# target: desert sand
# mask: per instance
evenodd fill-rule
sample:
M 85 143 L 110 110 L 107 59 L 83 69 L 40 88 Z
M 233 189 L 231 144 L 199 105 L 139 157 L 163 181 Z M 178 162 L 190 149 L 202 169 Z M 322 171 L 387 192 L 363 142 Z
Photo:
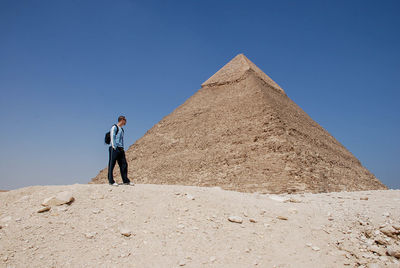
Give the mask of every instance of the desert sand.
M 196 187 L 192 186 L 140 184 L 135 186 L 121 186 L 115 187 L 103 184 L 75 185 L 60 186 L 34 186 L 0 193 L 0 267 L 224 267 L 399 267 L 400 191 L 396 190 L 378 190 L 372 191 L 292 194 L 278 195 L 229 191 L 216 187 Z

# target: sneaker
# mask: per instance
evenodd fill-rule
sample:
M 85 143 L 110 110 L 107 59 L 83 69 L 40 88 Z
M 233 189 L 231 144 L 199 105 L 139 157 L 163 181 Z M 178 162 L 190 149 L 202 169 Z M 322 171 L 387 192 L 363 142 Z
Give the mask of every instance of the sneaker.
M 125 185 L 135 186 L 136 185 L 132 182 L 128 182 L 130 183 L 122 183 Z
M 109 185 L 114 186 L 118 186 L 119 184 L 115 182 L 113 184 L 109 184 Z

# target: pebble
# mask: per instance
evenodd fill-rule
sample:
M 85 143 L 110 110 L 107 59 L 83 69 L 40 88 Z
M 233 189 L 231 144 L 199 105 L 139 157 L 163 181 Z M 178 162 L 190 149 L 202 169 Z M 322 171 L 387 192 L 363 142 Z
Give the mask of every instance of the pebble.
M 241 217 L 237 216 L 229 216 L 228 219 L 230 222 L 239 223 L 241 224 L 243 221 L 243 219 Z
M 382 216 L 389 217 L 390 215 L 390 213 L 388 212 L 384 212 L 382 215 Z
M 253 223 L 256 223 L 256 220 L 253 218 L 249 218 L 249 221 Z
M 396 230 L 393 227 L 388 225 L 389 226 L 386 226 L 380 229 L 381 232 L 387 236 L 394 238 L 396 238 L 398 233 L 400 232 Z
M 52 196 L 48 198 L 44 199 L 44 200 L 42 203 L 43 206 L 57 206 L 65 204 L 69 204 L 73 202 L 74 200 L 74 198 L 71 192 L 67 191 L 64 191 L 59 193 L 55 196 Z
M 292 198 L 288 198 L 290 199 L 286 199 L 284 202 L 299 203 L 303 202 L 302 201 L 298 199 Z
M 383 245 L 387 245 L 388 243 L 386 240 L 381 237 L 377 237 L 376 239 L 375 237 L 375 242 L 378 244 Z
M 186 264 L 184 260 L 182 260 L 179 262 L 179 266 L 185 266 Z
M 288 218 L 284 216 L 277 216 L 276 218 L 280 220 L 288 220 Z
M 94 238 L 97 233 L 95 232 L 88 232 L 90 233 L 85 233 L 86 238 L 90 238 L 88 239 Z
M 368 197 L 360 197 L 360 200 L 364 200 L 364 201 L 368 200 Z
M 187 198 L 190 200 L 195 200 L 195 197 L 189 194 L 187 194 L 186 197 Z
M 398 246 L 389 246 L 387 249 L 387 254 L 398 259 L 400 259 L 400 247 Z
M 319 247 L 315 246 L 311 247 L 313 249 L 311 250 L 318 251 L 321 249 Z
M 41 208 L 36 212 L 38 213 L 42 213 L 50 210 L 51 208 L 48 206 L 46 206 Z
M 131 230 L 129 230 L 129 229 L 125 227 L 121 227 L 120 232 L 123 236 L 130 237 L 132 234 Z
M 93 209 L 92 212 L 94 214 L 99 214 L 100 213 L 100 209 Z
M 216 261 L 216 257 L 215 256 L 211 256 L 209 260 L 211 263 L 215 262 Z

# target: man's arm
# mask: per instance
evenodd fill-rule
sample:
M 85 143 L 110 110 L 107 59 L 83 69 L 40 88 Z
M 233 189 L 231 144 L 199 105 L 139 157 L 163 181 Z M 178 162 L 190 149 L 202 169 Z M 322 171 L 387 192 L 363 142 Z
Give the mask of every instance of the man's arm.
M 115 149 L 117 148 L 115 146 L 116 142 L 115 143 L 116 135 L 116 127 L 117 126 L 113 125 L 110 131 L 111 143 L 112 148 Z

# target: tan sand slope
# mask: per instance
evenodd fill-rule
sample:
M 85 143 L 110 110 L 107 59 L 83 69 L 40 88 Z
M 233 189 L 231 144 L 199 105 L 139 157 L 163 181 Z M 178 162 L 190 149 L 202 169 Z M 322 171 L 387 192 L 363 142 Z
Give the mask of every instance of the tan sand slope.
M 399 267 L 400 248 L 399 241 L 400 207 L 400 191 L 395 190 L 275 196 L 255 193 L 244 193 L 222 190 L 218 188 L 205 188 L 173 185 L 145 185 L 112 187 L 107 185 L 77 185 L 64 186 L 36 186 L 0 193 L 0 267 L 206 267 Z M 66 202 L 72 198 L 65 190 L 69 192 L 75 200 L 68 205 L 52 206 L 49 211 L 37 213 L 44 199 L 57 195 Z
M 358 159 L 325 130 L 310 118 L 301 108 L 297 106 L 275 82 L 244 56 L 240 54 L 227 64 L 203 84 L 201 89 L 169 115 L 164 118 L 126 151 L 130 178 L 140 183 L 193 185 L 198 186 L 219 186 L 225 189 L 247 192 L 261 191 L 270 193 L 352 191 L 358 190 L 387 189 L 384 185 L 360 163 Z M 107 167 L 93 179 L 92 183 L 107 183 Z M 114 176 L 119 177 L 118 167 Z

